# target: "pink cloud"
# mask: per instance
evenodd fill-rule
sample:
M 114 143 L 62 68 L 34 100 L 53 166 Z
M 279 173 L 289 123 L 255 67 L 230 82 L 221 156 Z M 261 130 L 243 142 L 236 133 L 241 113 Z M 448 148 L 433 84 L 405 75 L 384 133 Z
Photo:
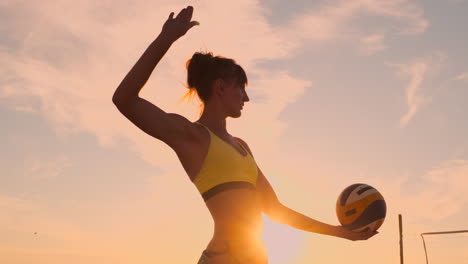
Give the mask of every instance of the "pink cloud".
M 388 17 L 394 20 L 403 22 L 397 28 L 395 34 L 419 34 L 425 31 L 429 24 L 427 20 L 424 16 L 423 10 L 417 5 L 407 0 L 390 1 L 368 0 L 347 0 L 345 1 L 323 2 L 316 8 L 307 10 L 297 16 L 289 24 L 280 27 L 280 31 L 283 37 L 288 40 L 289 46 L 293 49 L 303 45 L 308 42 L 317 43 L 326 43 L 346 40 L 352 42 L 358 41 L 363 47 L 357 48 L 376 52 L 382 50 L 384 46 L 383 42 L 384 34 L 377 32 L 370 35 L 365 33 L 357 26 L 352 23 L 363 15 L 371 15 L 383 17 Z
M 5 105 L 24 111 L 38 112 L 51 122 L 58 135 L 71 134 L 84 131 L 93 133 L 102 145 L 113 145 L 119 137 L 132 141 L 132 147 L 148 161 L 159 166 L 175 162 L 169 149 L 159 147 L 161 143 L 143 135 L 116 110 L 111 101 L 113 91 L 150 42 L 156 37 L 169 12 L 179 10 L 185 3 L 168 1 L 164 8 L 160 8 L 161 3 L 139 2 L 130 6 L 120 3 L 110 5 L 92 1 L 70 3 L 66 1 L 46 2 L 36 6 L 12 2 L 7 5 L 13 14 L 19 14 L 18 20 L 13 19 L 8 21 L 7 27 L 20 29 L 12 32 L 19 41 L 19 49 L 11 51 L 11 46 L 0 50 L 0 59 L 7 62 L 0 70 L 1 82 L 0 95 Z M 271 122 L 264 126 L 276 126 L 276 116 L 288 103 L 277 103 L 284 99 L 276 96 L 283 93 L 284 83 L 268 82 L 276 72 L 260 68 L 256 63 L 259 59 L 272 59 L 285 56 L 289 51 L 281 37 L 267 22 L 264 10 L 259 2 L 243 0 L 234 2 L 202 2 L 195 4 L 194 19 L 201 21 L 201 26 L 195 28 L 174 45 L 151 77 L 141 95 L 167 111 L 180 113 L 191 119 L 197 118 L 197 107 L 193 105 L 178 105 L 179 98 L 185 93 L 185 62 L 195 51 L 206 50 L 229 57 L 233 57 L 249 72 L 263 72 L 259 78 L 251 78 L 250 87 L 253 93 L 268 99 L 269 104 L 261 106 Z M 295 99 L 309 83 L 292 77 L 285 70 L 280 76 L 288 82 L 290 99 Z M 257 102 L 253 100 L 245 108 L 256 107 Z M 275 137 L 270 137 L 268 145 L 275 141 Z
M 468 199 L 466 195 L 466 176 L 468 173 L 468 160 L 447 160 L 429 169 L 420 176 L 414 175 L 421 184 L 420 191 L 413 193 L 399 194 L 398 205 L 403 213 L 412 219 L 413 223 L 424 223 L 429 226 L 439 223 L 444 220 L 459 213 L 468 203 Z M 407 182 L 408 176 L 398 181 L 401 189 Z
M 365 36 L 360 39 L 360 46 L 362 51 L 367 55 L 372 55 L 386 49 L 386 45 L 384 43 L 385 35 L 383 34 L 374 34 L 366 36 Z
M 166 157 L 168 153 L 156 151 L 158 144 L 146 138 L 118 113 L 109 99 L 118 84 L 160 29 L 169 12 L 178 10 L 185 3 L 169 1 L 160 8 L 161 3 L 141 2 L 130 6 L 119 2 L 108 4 L 90 1 L 70 2 L 66 1 L 44 2 L 40 5 L 25 5 L 12 1 L 6 5 L 23 20 L 8 20 L 7 27 L 20 29 L 12 32 L 20 42 L 20 49 L 0 51 L 0 58 L 7 62 L 0 75 L 10 77 L 2 79 L 1 96 L 16 103 L 15 109 L 33 112 L 38 111 L 53 123 L 58 134 L 86 131 L 96 135 L 100 143 L 105 145 L 114 144 L 116 137 L 127 138 L 134 143 L 134 147 L 150 162 L 155 156 Z M 380 1 L 340 1 L 324 4 L 313 10 L 306 11 L 286 25 L 275 28 L 269 24 L 266 17 L 267 11 L 258 1 L 243 0 L 234 2 L 196 2 L 194 19 L 201 21 L 201 26 L 195 28 L 173 46 L 149 80 L 141 94 L 157 105 L 169 112 L 176 112 L 192 119 L 196 118 L 197 106 L 176 104 L 185 91 L 184 85 L 185 79 L 184 63 L 194 51 L 205 50 L 235 58 L 249 73 L 264 72 L 251 80 L 251 92 L 267 99 L 270 103 L 257 105 L 254 99 L 244 109 L 262 107 L 272 122 L 264 126 L 278 126 L 277 114 L 302 93 L 310 82 L 291 77 L 287 71 L 283 71 L 284 80 L 288 80 L 290 100 L 278 104 L 285 85 L 268 81 L 277 73 L 272 70 L 266 70 L 257 65 L 258 60 L 282 58 L 288 56 L 307 41 L 326 41 L 341 38 L 351 20 L 362 13 L 368 13 L 387 16 L 406 21 L 409 26 L 420 25 L 425 21 L 419 8 L 407 1 L 395 1 L 384 4 Z M 382 49 L 384 37 L 366 37 L 364 43 L 372 53 Z M 276 141 L 278 137 L 271 137 L 269 145 Z M 171 159 L 159 162 L 175 162 Z M 39 97 L 39 104 L 35 103 Z
M 445 60 L 445 55 L 441 53 L 434 53 L 433 55 L 421 58 L 405 63 L 399 63 L 387 64 L 392 67 L 396 68 L 399 76 L 410 79 L 405 89 L 405 94 L 407 106 L 408 108 L 406 112 L 400 119 L 400 127 L 406 127 L 409 123 L 420 110 L 424 106 L 430 103 L 432 99 L 429 95 L 424 95 L 427 91 L 429 87 L 424 87 L 424 81 L 428 78 L 438 74 Z
M 464 82 L 468 83 L 468 72 L 464 73 L 463 73 L 459 75 L 454 79 L 459 80 L 460 80 Z

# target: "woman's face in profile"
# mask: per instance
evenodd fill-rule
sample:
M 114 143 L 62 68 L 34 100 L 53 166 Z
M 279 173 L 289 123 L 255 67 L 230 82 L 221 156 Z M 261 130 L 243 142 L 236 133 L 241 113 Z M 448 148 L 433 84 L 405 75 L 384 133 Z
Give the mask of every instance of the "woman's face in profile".
M 226 85 L 226 97 L 225 105 L 227 108 L 226 110 L 229 116 L 234 117 L 240 117 L 242 108 L 243 108 L 244 102 L 250 101 L 248 96 L 244 85 L 236 82 L 227 82 Z

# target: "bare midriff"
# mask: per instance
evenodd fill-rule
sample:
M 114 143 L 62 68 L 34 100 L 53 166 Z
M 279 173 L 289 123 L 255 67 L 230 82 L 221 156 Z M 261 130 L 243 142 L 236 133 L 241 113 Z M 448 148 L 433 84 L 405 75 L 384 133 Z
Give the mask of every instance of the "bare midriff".
M 225 252 L 229 254 L 240 263 L 267 264 L 267 255 L 265 246 L 261 238 L 261 234 L 263 230 L 263 221 L 261 212 L 261 206 L 254 189 L 233 189 L 218 194 L 207 201 L 206 204 L 214 220 L 214 234 L 206 249 L 215 252 Z

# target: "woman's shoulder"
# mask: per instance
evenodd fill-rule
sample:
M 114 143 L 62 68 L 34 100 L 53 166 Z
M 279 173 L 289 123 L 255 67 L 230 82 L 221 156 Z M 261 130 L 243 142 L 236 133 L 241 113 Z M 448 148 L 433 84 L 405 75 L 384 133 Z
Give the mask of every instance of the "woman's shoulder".
M 242 146 L 248 150 L 251 155 L 252 155 L 252 152 L 250 148 L 246 142 L 247 141 L 245 141 L 239 137 L 237 137 L 233 136 L 234 139 L 241 144 L 242 144 Z

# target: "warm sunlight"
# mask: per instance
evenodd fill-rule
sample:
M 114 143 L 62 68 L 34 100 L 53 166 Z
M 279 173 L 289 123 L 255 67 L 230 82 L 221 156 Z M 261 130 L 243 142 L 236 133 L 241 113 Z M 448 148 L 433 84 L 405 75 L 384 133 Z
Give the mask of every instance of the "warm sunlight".
M 303 249 L 304 251 L 305 242 L 304 240 L 305 238 L 303 233 L 290 227 L 271 221 L 268 217 L 264 216 L 263 218 L 265 223 L 264 230 L 262 237 L 265 242 L 267 249 L 269 253 L 269 259 L 271 264 L 291 263 L 295 262 Z
M 468 121 L 467 117 L 468 79 L 468 35 L 464 26 L 468 24 L 468 0 L 427 1 L 415 0 L 294 0 L 183 1 L 179 0 L 129 1 L 0 0 L 0 197 L 0 264 L 205 264 L 224 264 L 233 260 L 247 264 L 285 264 L 395 264 L 399 263 L 422 264 L 427 262 L 421 233 L 468 229 Z M 336 213 L 336 201 L 344 189 L 359 182 L 376 188 L 385 200 L 386 217 L 378 233 L 359 234 L 348 229 L 375 224 L 383 218 L 375 213 L 375 200 L 365 204 L 362 215 L 353 205 L 366 197 L 364 189 L 354 190 L 342 212 L 351 225 L 342 227 Z M 429 264 L 468 264 L 468 234 L 424 237 Z M 402 218 L 404 255 L 400 256 L 399 214 Z M 201 98 L 185 103 L 181 99 L 187 94 Z M 263 225 L 261 231 L 248 228 Z

